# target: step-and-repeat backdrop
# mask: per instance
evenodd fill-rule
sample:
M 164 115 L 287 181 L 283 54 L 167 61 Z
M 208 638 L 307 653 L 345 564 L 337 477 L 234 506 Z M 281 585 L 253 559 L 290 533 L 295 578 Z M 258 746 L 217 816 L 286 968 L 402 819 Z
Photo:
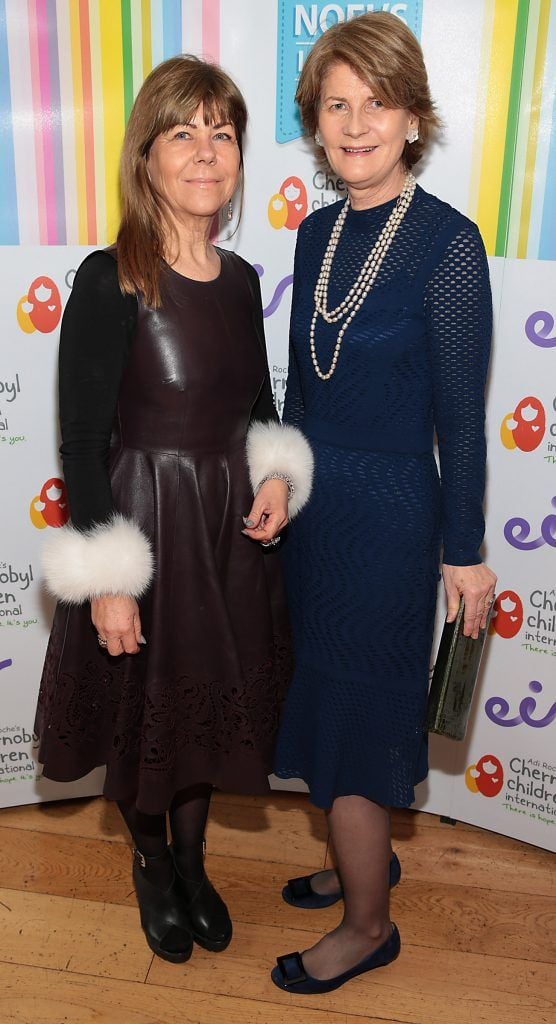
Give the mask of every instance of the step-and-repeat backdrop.
M 77 267 L 88 250 L 112 242 L 118 221 L 117 166 L 125 122 L 138 87 L 153 65 L 178 52 L 194 52 L 220 61 L 244 89 L 250 112 L 244 219 L 231 244 L 258 268 L 263 292 L 273 385 L 278 407 L 282 406 L 287 376 L 287 344 L 292 262 L 297 226 L 305 216 L 343 195 L 334 176 L 316 163 L 313 149 L 302 137 L 293 101 L 296 79 L 312 43 L 329 25 L 367 10 L 388 9 L 406 21 L 421 40 L 445 133 L 420 172 L 420 184 L 478 221 L 489 253 L 496 319 L 488 418 L 487 558 L 500 576 L 494 623 L 466 742 L 431 741 L 431 775 L 419 792 L 418 806 L 556 849 L 556 136 L 555 124 L 556 0 L 412 0 L 396 3 L 334 3 L 279 0 L 0 0 L 0 474 L 2 525 L 0 536 L 0 806 L 99 792 L 101 773 L 64 787 L 42 779 L 31 725 L 52 607 L 41 591 L 39 564 L 42 539 L 67 521 L 66 497 L 57 454 L 55 383 L 59 322 Z

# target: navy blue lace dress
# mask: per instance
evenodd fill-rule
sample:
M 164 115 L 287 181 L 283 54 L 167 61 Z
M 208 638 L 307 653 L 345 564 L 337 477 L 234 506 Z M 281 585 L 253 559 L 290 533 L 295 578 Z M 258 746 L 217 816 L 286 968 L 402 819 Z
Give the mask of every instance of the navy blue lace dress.
M 448 205 L 418 187 L 373 288 L 346 333 L 334 377 L 324 382 L 317 377 L 310 359 L 309 332 L 315 282 L 340 203 L 314 213 L 300 226 L 296 251 L 289 371 L 284 420 L 303 429 L 315 453 L 315 478 L 311 500 L 291 526 L 283 550 L 297 663 L 278 740 L 275 771 L 282 778 L 303 778 L 316 805 L 327 809 L 336 796 L 357 794 L 389 806 L 408 806 L 414 801 L 414 786 L 427 776 L 427 745 L 423 729 L 440 560 L 455 565 L 478 564 L 484 529 L 482 506 L 485 473 L 484 392 L 493 324 L 487 257 L 477 227 Z M 349 211 L 334 261 L 329 292 L 330 309 L 344 297 L 393 207 L 394 201 L 363 211 Z M 329 369 L 338 329 L 319 318 L 316 337 L 317 356 L 324 373 Z M 436 430 L 440 459 L 440 480 L 432 448 Z

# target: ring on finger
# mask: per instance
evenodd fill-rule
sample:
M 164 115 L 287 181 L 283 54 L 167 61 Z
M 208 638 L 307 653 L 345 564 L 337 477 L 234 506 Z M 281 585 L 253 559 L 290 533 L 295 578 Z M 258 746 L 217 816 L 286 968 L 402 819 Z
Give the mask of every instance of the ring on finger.
M 261 542 L 261 546 L 267 548 L 276 546 L 280 541 L 280 535 L 277 535 L 277 536 L 273 538 L 267 542 Z
M 108 646 L 108 642 L 106 638 L 105 638 L 100 635 L 97 636 L 99 646 L 102 648 L 106 648 Z

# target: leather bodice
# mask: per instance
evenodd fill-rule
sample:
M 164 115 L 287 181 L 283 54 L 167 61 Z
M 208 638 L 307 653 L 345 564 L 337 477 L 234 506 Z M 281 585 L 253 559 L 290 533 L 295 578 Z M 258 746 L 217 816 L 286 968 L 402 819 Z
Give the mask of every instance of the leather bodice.
M 252 409 L 260 392 L 266 372 L 266 361 L 253 323 L 253 301 L 245 271 L 235 255 L 221 250 L 221 273 L 216 279 L 206 282 L 189 280 L 165 265 L 161 275 L 162 306 L 152 310 L 139 301 L 135 335 L 120 387 L 113 443 L 125 447 L 172 452 L 225 451 L 244 443 Z

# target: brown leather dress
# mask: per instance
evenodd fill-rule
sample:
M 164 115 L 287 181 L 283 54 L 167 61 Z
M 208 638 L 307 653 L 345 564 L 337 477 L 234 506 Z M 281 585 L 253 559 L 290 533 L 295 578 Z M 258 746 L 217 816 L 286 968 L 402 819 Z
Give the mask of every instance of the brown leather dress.
M 41 740 L 39 755 L 47 777 L 65 782 L 81 777 L 96 766 L 107 764 L 105 795 L 116 800 L 136 793 L 139 810 L 153 814 L 167 809 L 176 791 L 199 782 L 210 782 L 222 790 L 251 793 L 267 792 L 279 712 L 291 671 L 289 635 L 278 554 L 246 539 L 241 530 L 252 501 L 244 445 L 252 411 L 267 372 L 266 358 L 253 324 L 253 300 L 245 271 L 237 258 L 223 258 L 220 276 L 212 282 L 190 281 L 168 268 L 163 271 L 163 305 L 156 311 L 138 303 L 136 328 L 120 386 L 115 431 L 110 452 L 110 474 L 114 508 L 135 520 L 152 542 L 156 567 L 155 579 L 139 606 L 146 644 L 138 655 L 112 658 L 99 648 L 88 606 L 57 607 L 42 677 L 36 727 Z

